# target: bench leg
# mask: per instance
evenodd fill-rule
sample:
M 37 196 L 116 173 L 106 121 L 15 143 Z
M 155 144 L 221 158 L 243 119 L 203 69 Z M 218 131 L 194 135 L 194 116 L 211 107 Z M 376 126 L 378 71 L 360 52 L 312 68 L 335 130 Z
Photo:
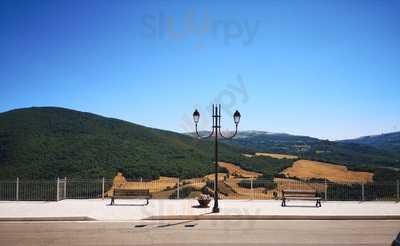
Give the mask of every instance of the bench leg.
M 112 196 L 110 205 L 114 205 L 114 196 L 113 198 Z
M 283 197 L 281 206 L 284 207 L 286 206 L 286 198 L 285 200 Z
M 149 199 L 146 199 L 146 206 L 149 205 Z
M 321 207 L 322 205 L 321 206 L 321 201 L 319 200 L 317 200 L 316 205 L 316 207 Z

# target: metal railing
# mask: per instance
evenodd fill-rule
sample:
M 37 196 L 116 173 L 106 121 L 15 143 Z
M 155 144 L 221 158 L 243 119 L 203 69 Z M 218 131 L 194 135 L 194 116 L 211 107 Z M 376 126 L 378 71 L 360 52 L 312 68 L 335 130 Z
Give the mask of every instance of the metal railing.
M 74 179 L 70 179 L 72 180 L 67 180 L 66 185 L 66 194 L 65 199 L 89 199 L 104 198 L 106 191 L 110 190 L 112 185 L 112 180 L 101 179 L 97 180 L 90 180 Z
M 59 201 L 65 199 L 98 199 L 110 197 L 114 188 L 135 189 L 148 189 L 154 199 L 192 199 L 197 197 L 203 193 L 213 196 L 214 192 L 214 180 L 210 178 L 181 179 L 177 178 L 163 178 L 156 180 L 128 180 L 121 183 L 114 183 L 109 179 L 75 179 L 65 178 L 53 180 L 35 181 L 16 178 L 15 180 L 10 181 L 0 181 L 0 200 L 19 201 Z M 257 200 L 280 199 L 282 190 L 287 189 L 306 190 L 310 190 L 314 191 L 325 200 L 330 201 L 400 201 L 400 182 L 372 183 L 335 183 L 325 180 L 321 180 L 317 182 L 305 181 L 290 179 L 280 179 L 270 180 L 238 178 L 220 179 L 218 185 L 220 199 L 236 199 Z

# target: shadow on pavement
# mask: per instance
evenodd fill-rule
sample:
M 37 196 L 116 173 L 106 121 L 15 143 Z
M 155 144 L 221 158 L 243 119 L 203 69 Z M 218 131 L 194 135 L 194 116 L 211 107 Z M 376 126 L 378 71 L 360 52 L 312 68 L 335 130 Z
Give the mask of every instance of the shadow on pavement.
M 173 226 L 185 224 L 191 223 L 196 221 L 198 220 L 189 220 L 185 221 L 182 221 L 174 223 L 170 223 L 158 226 L 159 228 L 163 228 Z M 207 212 L 209 213 L 206 213 L 198 215 L 199 216 L 208 215 L 213 213 L 211 212 Z M 190 225 L 189 225 L 186 227 L 194 227 Z
M 112 204 L 107 204 L 105 205 L 110 207 L 125 206 L 137 206 L 144 207 L 149 205 L 146 204 L 116 204 L 110 205 Z
M 194 205 L 194 206 L 191 207 L 194 208 L 211 208 L 208 206 L 206 207 L 198 205 Z
M 320 208 L 315 206 L 316 205 L 287 205 L 284 207 L 289 207 L 304 208 Z

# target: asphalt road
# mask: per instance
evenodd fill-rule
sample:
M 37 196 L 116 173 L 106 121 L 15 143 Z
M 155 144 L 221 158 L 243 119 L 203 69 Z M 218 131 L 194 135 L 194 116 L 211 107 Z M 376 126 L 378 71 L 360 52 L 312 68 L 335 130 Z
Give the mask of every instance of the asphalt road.
M 161 221 L 159 222 L 62 222 L 0 223 L 0 245 L 55 245 L 59 246 L 66 245 L 189 245 L 389 245 L 400 231 L 400 221 Z

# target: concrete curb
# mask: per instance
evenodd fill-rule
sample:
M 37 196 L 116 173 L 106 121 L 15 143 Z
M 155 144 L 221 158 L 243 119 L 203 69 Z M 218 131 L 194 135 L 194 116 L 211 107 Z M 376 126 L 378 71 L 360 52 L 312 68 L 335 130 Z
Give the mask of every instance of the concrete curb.
M 88 217 L 25 217 L 17 218 L 19 217 L 14 217 L 12 218 L 0 218 L 0 222 L 44 222 L 57 221 L 61 222 L 78 221 L 96 221 L 95 219 Z
M 170 216 L 152 216 L 142 220 L 400 220 L 400 216 L 398 215 L 368 216 L 370 215 L 363 216 L 341 215 L 327 215 L 313 216 L 291 215 L 174 215 Z

